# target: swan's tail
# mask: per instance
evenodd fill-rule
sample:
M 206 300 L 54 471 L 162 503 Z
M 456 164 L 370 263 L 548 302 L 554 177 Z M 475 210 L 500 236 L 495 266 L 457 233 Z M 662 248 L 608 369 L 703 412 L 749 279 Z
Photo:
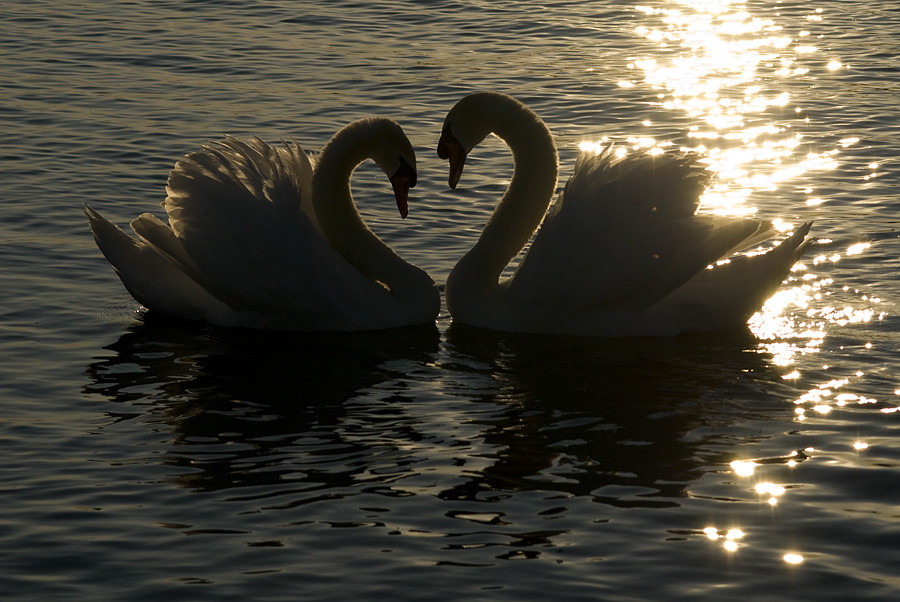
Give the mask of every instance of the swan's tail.
M 814 222 L 810 221 L 805 223 L 792 234 L 782 245 L 787 244 L 792 258 L 791 265 L 800 259 L 811 244 L 813 240 L 808 235 Z
M 176 316 L 188 319 L 206 319 L 212 321 L 211 317 L 229 315 L 230 309 L 184 273 L 172 259 L 153 245 L 141 240 L 136 240 L 85 203 L 84 210 L 96 242 L 127 290 L 141 305 L 160 314 Z
M 767 298 L 773 294 L 787 276 L 793 266 L 803 255 L 813 240 L 808 235 L 812 225 L 811 221 L 805 223 L 777 246 L 764 253 L 746 256 L 742 255 L 731 258 L 728 263 L 706 271 L 720 279 L 728 279 L 735 291 L 746 291 L 745 297 L 752 301 L 745 311 L 750 316 Z
M 658 306 L 663 315 L 686 316 L 687 322 L 680 325 L 680 330 L 721 330 L 735 327 L 753 315 L 778 288 L 787 276 L 793 266 L 803 255 L 813 240 L 808 235 L 813 222 L 807 222 L 801 226 L 789 237 L 767 252 L 756 255 L 738 255 L 719 265 L 702 271 L 666 297 Z
M 126 269 L 137 261 L 140 253 L 140 243 L 128 235 L 116 225 L 104 217 L 98 212 L 85 203 L 84 210 L 89 222 L 90 227 L 96 243 L 103 254 L 118 274 L 121 269 Z

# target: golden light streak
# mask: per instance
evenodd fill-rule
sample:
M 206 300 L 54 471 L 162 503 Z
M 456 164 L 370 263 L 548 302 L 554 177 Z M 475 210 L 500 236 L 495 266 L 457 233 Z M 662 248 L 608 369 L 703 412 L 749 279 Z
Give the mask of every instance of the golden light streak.
M 783 26 L 777 13 L 757 14 L 740 0 L 672 0 L 664 4 L 637 6 L 642 18 L 634 33 L 661 51 L 629 57 L 627 68 L 635 74 L 618 82 L 621 87 L 649 86 L 661 109 L 682 113 L 690 121 L 687 134 L 697 152 L 704 153 L 706 165 L 716 175 L 702 198 L 701 211 L 718 215 L 745 216 L 757 214 L 754 195 L 780 196 L 797 204 L 790 211 L 799 218 L 772 221 L 775 228 L 786 235 L 802 222 L 804 208 L 815 208 L 829 201 L 809 185 L 800 186 L 800 195 L 790 187 L 799 181 L 815 182 L 817 173 L 836 169 L 841 151 L 860 142 L 859 137 L 845 136 L 829 147 L 817 140 L 807 140 L 806 111 L 788 90 L 803 90 L 796 84 L 816 76 L 849 68 L 831 50 L 820 46 L 812 25 L 797 32 Z M 876 305 L 881 301 L 861 295 L 853 302 L 833 294 L 834 280 L 814 272 L 831 269 L 838 262 L 867 253 L 872 245 L 864 241 L 849 245 L 846 250 L 830 248 L 831 239 L 819 239 L 820 253 L 795 266 L 788 281 L 747 323 L 759 342 L 759 352 L 770 355 L 775 366 L 790 367 L 798 357 L 820 352 L 827 334 L 832 328 L 864 323 L 885 316 Z M 666 144 L 642 136 L 628 139 L 629 146 L 662 152 Z M 830 413 L 831 404 L 799 408 L 797 419 Z M 805 18 L 813 25 L 822 20 L 823 10 L 807 8 Z M 879 162 L 872 162 L 862 180 L 878 177 Z M 649 128 L 653 122 L 644 119 L 641 125 Z
M 754 473 L 757 463 L 753 461 L 735 460 L 730 463 L 730 466 L 734 471 L 736 475 L 744 477 L 750 476 Z

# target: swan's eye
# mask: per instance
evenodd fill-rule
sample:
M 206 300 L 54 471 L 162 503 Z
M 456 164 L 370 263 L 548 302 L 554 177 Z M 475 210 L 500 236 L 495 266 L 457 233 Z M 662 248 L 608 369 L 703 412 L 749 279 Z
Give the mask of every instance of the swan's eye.
M 438 144 L 437 151 L 438 157 L 445 160 L 450 158 L 452 151 L 450 147 L 452 144 L 459 145 L 448 124 L 443 129 Z
M 415 187 L 417 180 L 417 174 L 415 168 L 410 165 L 405 159 L 404 157 L 400 156 L 399 159 L 400 166 L 390 179 L 397 178 L 405 178 L 410 188 Z

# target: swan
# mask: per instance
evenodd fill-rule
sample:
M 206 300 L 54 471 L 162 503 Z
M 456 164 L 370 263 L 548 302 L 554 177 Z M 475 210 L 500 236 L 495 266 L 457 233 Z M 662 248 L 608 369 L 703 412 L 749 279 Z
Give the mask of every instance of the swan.
M 402 259 L 365 225 L 352 200 L 349 181 L 355 168 L 369 157 L 390 177 L 400 215 L 406 218 L 408 190 L 416 184 L 415 152 L 400 126 L 390 119 L 373 117 L 355 121 L 339 130 L 316 157 L 307 155 L 295 142 L 273 148 L 256 137 L 246 141 L 231 137 L 205 145 L 176 163 L 168 178 L 165 202 L 168 224 L 146 212 L 130 223 L 139 240 L 135 240 L 88 205 L 84 208 L 96 242 L 132 296 L 151 312 L 231 327 L 317 331 L 360 331 L 433 323 L 440 309 L 440 293 L 428 273 Z
M 623 157 L 609 146 L 601 153 L 580 153 L 572 175 L 552 208 L 547 211 L 557 185 L 558 156 L 553 137 L 544 122 L 527 106 L 503 93 L 479 92 L 464 97 L 447 114 L 438 144 L 438 156 L 449 161 L 449 186 L 457 187 L 468 154 L 489 134 L 493 133 L 507 143 L 514 157 L 513 177 L 476 243 L 451 270 L 445 285 L 445 300 L 454 322 L 504 331 L 605 336 L 668 336 L 691 331 L 728 330 L 743 324 L 772 295 L 809 244 L 807 236 L 812 223 L 806 223 L 770 251 L 752 256 L 735 254 L 775 235 L 772 225 L 752 219 L 697 215 L 699 200 L 710 174 L 697 164 L 697 154 L 634 152 Z M 541 226 L 512 276 L 501 280 L 502 272 Z

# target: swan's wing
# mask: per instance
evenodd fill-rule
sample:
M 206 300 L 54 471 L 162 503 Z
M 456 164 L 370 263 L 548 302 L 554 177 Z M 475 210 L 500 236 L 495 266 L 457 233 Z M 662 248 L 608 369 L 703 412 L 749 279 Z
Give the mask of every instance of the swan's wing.
M 197 231 L 210 232 L 226 232 L 240 238 L 241 224 L 267 223 L 276 216 L 291 218 L 301 213 L 312 213 L 311 186 L 312 166 L 309 158 L 296 143 L 286 143 L 282 148 L 274 148 L 257 138 L 244 141 L 228 136 L 225 140 L 210 143 L 176 163 L 167 182 L 167 198 L 163 205 L 169 216 L 169 221 L 176 234 L 183 238 L 192 237 Z
M 651 213 L 672 219 L 693 216 L 698 208 L 700 196 L 708 185 L 711 174 L 698 163 L 699 155 L 692 153 L 671 153 L 655 154 L 645 150 L 622 154 L 611 144 L 599 153 L 581 152 L 577 158 L 573 174 L 565 184 L 565 196 L 572 201 L 566 211 L 570 213 L 597 212 L 598 208 L 607 215 L 624 216 Z
M 152 242 L 176 260 L 188 274 L 213 294 L 241 312 L 268 312 L 275 308 L 302 314 L 306 309 L 315 313 L 320 302 L 308 284 L 329 261 L 334 261 L 333 252 L 319 234 L 311 202 L 312 167 L 309 159 L 298 145 L 291 143 L 276 149 L 255 138 L 245 142 L 229 136 L 224 140 L 206 145 L 178 162 L 169 176 L 165 203 L 171 230 L 143 216 L 132 224 L 138 234 Z
M 771 227 L 759 221 L 696 215 L 700 196 L 708 183 L 709 173 L 699 166 L 696 155 L 635 153 L 620 158 L 609 149 L 602 154 L 584 153 L 578 158 L 574 173 L 548 215 L 509 285 L 517 299 L 528 299 L 532 307 L 560 308 L 570 312 L 588 312 L 616 306 L 637 309 L 650 305 L 722 257 L 772 235 Z

